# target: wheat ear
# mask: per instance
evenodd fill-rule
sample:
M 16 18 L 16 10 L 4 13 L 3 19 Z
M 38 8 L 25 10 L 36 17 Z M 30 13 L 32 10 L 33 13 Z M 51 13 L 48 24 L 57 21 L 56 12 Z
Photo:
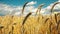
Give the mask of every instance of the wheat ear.
M 49 19 L 48 17 L 45 21 L 45 24 Z
M 38 8 L 35 15 L 37 15 L 38 11 L 39 12 L 38 17 L 38 23 L 40 18 L 40 16 L 39 18 L 41 9 L 44 5 L 45 4 L 41 4 Z
M 35 16 L 36 14 L 37 16 L 38 11 L 40 14 L 41 9 L 44 5 L 45 4 L 41 4 L 37 9 Z
M 51 9 L 51 13 L 53 13 L 53 9 L 55 6 L 56 5 L 60 3 L 60 2 L 56 2 L 52 7 Z M 57 24 L 57 15 L 55 13 L 55 20 Z
M 22 25 L 24 25 L 26 20 L 27 20 L 27 19 L 32 13 L 30 11 L 30 14 L 29 12 L 23 21 Z
M 22 23 L 22 34 L 24 34 L 25 29 L 24 26 L 25 23 L 28 18 L 32 13 L 30 13 L 32 12 L 28 13 L 26 17 L 24 19 Z
M 51 11 L 51 15 L 53 11 L 53 9 L 55 6 L 56 5 L 60 3 L 60 2 L 57 2 L 52 6 Z M 58 30 L 58 26 L 57 19 L 57 15 L 55 13 L 55 20 L 57 24 L 57 30 Z M 59 33 L 60 32 L 58 32 L 58 33 Z
M 22 11 L 22 15 L 23 13 L 25 8 L 28 3 L 27 1 L 23 6 Z

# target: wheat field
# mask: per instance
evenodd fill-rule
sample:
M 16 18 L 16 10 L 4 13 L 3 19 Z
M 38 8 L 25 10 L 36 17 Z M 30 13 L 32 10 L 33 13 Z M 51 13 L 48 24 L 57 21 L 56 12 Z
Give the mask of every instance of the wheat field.
M 57 16 L 57 22 L 56 24 L 56 22 L 55 19 L 55 15 L 52 16 L 52 20 L 49 16 L 45 16 L 42 18 L 41 14 L 40 17 L 38 18 L 40 18 L 38 23 L 38 20 L 37 18 L 39 17 L 35 16 L 37 17 L 33 16 L 29 16 L 25 23 L 24 24 L 23 26 L 22 24 L 24 19 L 25 18 L 21 16 L 21 17 L 15 16 L 11 17 L 13 16 L 0 16 L 0 34 L 56 34 L 60 33 L 60 25 L 58 25 L 57 24 L 58 23 L 59 23 L 60 23 L 60 15 Z M 21 27 L 25 26 L 24 27 L 24 28 Z M 58 30 L 57 27 L 57 26 L 58 26 Z M 51 25 L 51 23 L 52 23 L 52 24 Z M 50 26 L 51 26 L 51 27 L 50 28 Z M 4 28 L 1 28 L 2 27 Z M 51 31 L 50 32 L 50 30 L 51 30 Z M 23 31 L 24 31 L 24 32 L 23 33 Z
M 38 11 L 37 9 L 36 14 L 36 16 L 32 16 L 32 12 L 29 13 L 25 16 L 23 16 L 24 9 L 26 5 L 28 2 L 25 4 L 24 5 L 22 11 L 22 15 L 20 16 L 14 16 L 8 15 L 4 16 L 0 16 L 0 34 L 60 34 L 60 13 L 54 14 L 53 15 L 52 11 L 55 5 L 59 3 L 59 2 L 56 3 L 52 6 L 51 13 L 52 14 L 48 15 L 43 16 L 43 15 L 39 13 L 38 15 L 37 12 L 41 12 L 40 11 L 43 5 L 43 4 L 39 6 L 38 10 L 39 8 L 40 10 Z

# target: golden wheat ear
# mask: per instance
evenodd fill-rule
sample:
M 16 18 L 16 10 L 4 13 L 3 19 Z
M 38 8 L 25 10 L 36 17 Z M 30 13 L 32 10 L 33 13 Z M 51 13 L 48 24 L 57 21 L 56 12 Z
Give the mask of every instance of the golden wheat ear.
M 44 5 L 45 4 L 41 4 L 37 9 L 36 14 L 34 15 L 37 15 L 38 11 L 40 13 L 41 9 Z M 39 9 L 40 9 L 40 10 L 39 10 Z
M 22 15 L 23 13 L 25 8 L 28 3 L 27 1 L 23 6 L 22 11 Z
M 45 21 L 45 24 L 49 19 L 48 17 Z
M 51 9 L 51 15 L 53 12 L 53 8 L 54 10 L 55 5 L 59 4 L 60 4 L 60 2 L 56 2 L 55 4 L 54 3 Z M 57 15 L 55 13 L 55 20 L 57 24 Z
M 51 14 L 53 11 L 53 7 L 54 9 L 55 5 L 60 4 L 60 2 L 56 2 L 56 4 L 55 2 L 51 9 Z
M 28 13 L 26 17 L 24 19 L 22 25 L 24 25 L 26 20 L 27 20 L 27 18 L 33 13 L 30 13 L 32 12 Z
M 44 5 L 45 4 L 41 4 L 38 8 L 35 15 L 36 16 L 39 11 L 38 18 L 38 23 L 40 18 L 40 16 L 39 18 L 41 9 Z

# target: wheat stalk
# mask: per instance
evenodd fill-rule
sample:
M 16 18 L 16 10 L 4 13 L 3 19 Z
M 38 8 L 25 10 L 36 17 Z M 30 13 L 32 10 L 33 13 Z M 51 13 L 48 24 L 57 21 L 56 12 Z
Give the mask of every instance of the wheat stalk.
M 60 23 L 60 19 L 57 23 L 58 25 L 57 30 L 58 28 Z
M 27 1 L 23 6 L 22 11 L 22 15 L 23 13 L 25 8 L 28 3 Z
M 55 6 L 56 5 L 60 3 L 60 2 L 56 2 L 52 7 L 51 9 L 51 13 L 52 13 Z M 55 13 L 55 20 L 57 24 L 57 15 Z
M 28 13 L 24 20 L 23 19 L 22 25 L 24 25 L 26 20 L 27 20 L 27 18 L 33 13 L 30 13 L 32 12 Z
M 15 25 L 17 24 L 15 23 L 13 23 L 12 28 L 12 34 L 13 34 L 14 26 Z
M 57 30 L 58 28 L 60 23 L 60 19 L 57 23 Z M 60 33 L 58 30 L 58 34 Z
M 24 29 L 25 31 L 24 26 L 24 25 L 26 21 L 28 18 L 32 13 L 30 13 L 32 12 L 28 13 L 26 17 L 24 19 L 22 23 L 22 27 L 23 31 L 22 29 L 22 34 L 24 34 Z
M 41 9 L 44 5 L 45 4 L 41 4 L 38 8 L 36 12 L 36 16 L 39 11 L 38 18 L 38 23 L 40 18 L 40 16 L 39 18 Z
M 12 24 L 12 30 L 8 32 L 10 33 L 8 34 L 13 34 L 14 26 L 15 25 L 17 24 L 15 23 Z
M 51 11 L 51 15 L 53 11 L 53 9 L 55 6 L 56 5 L 60 3 L 60 2 L 57 2 L 52 6 Z M 58 27 L 57 19 L 57 15 L 55 13 L 55 20 L 57 24 L 57 28 Z M 52 19 L 52 16 L 51 17 Z M 58 30 L 59 29 L 57 29 L 57 30 Z M 59 32 L 58 31 L 58 33 L 59 33 Z

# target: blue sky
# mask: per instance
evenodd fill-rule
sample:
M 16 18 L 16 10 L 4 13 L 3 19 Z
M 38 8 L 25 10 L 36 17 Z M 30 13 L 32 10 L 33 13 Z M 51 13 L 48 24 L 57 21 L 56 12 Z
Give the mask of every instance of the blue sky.
M 36 6 L 36 7 L 41 4 L 44 3 L 45 3 L 45 6 L 49 6 L 48 5 L 57 1 L 59 0 L 0 0 L 0 3 L 9 4 L 7 5 L 16 6 L 21 6 L 26 2 L 36 1 L 38 3 L 34 5 Z
M 46 14 L 44 13 L 49 14 L 50 12 L 49 11 L 53 3 L 54 5 L 54 2 L 60 2 L 60 0 L 0 0 L 0 16 L 6 15 L 10 15 L 8 14 L 13 15 L 20 15 L 21 14 L 23 5 L 27 2 L 29 2 L 28 5 L 28 7 L 27 5 L 24 11 L 26 11 L 24 13 L 26 14 L 30 12 L 31 11 L 32 12 L 36 12 L 38 6 L 43 3 L 45 4 L 41 11 L 41 13 Z M 58 7 L 56 5 L 56 8 L 58 8 L 58 9 L 59 11 L 60 9 L 60 5 L 58 5 Z M 56 11 L 57 9 L 55 9 Z M 46 9 L 47 9 L 47 10 L 46 11 Z M 48 12 L 47 13 L 47 11 L 48 11 Z

